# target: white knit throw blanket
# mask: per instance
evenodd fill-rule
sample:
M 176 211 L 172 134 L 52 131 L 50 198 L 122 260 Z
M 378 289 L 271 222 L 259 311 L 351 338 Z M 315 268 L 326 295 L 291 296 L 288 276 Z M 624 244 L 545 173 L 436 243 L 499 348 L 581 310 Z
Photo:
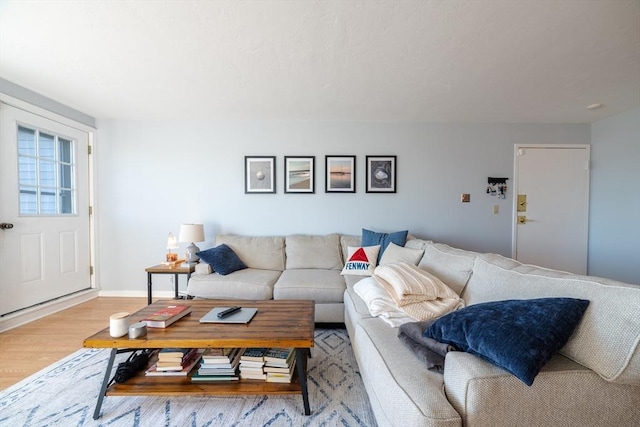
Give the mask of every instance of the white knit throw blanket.
M 419 320 L 426 320 L 439 317 L 447 313 L 464 307 L 464 301 L 451 289 L 439 279 L 426 271 L 414 265 L 406 263 L 394 263 L 378 266 L 374 271 L 374 277 L 387 291 L 398 306 L 409 315 Z

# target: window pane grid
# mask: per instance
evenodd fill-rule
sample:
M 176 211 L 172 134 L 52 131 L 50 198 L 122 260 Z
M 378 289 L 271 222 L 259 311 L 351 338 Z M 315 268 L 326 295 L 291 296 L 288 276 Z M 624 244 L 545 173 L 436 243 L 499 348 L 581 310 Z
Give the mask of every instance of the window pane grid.
M 29 128 L 22 126 L 18 126 L 18 154 L 20 205 L 20 214 L 27 215 L 48 215 L 75 214 L 75 170 L 73 141 L 51 133 Z

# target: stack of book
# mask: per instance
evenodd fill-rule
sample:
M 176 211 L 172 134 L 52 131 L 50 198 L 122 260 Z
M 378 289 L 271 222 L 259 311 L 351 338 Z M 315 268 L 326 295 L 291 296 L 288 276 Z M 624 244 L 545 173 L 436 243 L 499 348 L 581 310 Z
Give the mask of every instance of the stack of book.
M 263 369 L 265 363 L 264 356 L 269 349 L 267 348 L 247 348 L 242 355 L 240 359 L 239 369 L 240 371 L 240 378 L 245 379 L 251 379 L 266 380 L 266 375 Z
M 240 358 L 245 350 L 241 348 L 229 348 L 227 349 L 215 348 L 204 350 L 198 370 L 194 373 L 191 379 L 196 382 L 217 381 L 233 381 L 239 379 L 238 370 Z
M 291 348 L 270 348 L 264 355 L 265 364 L 263 369 L 266 375 L 266 382 L 279 382 L 290 383 L 292 379 L 295 366 L 295 351 Z
M 187 376 L 192 369 L 199 363 L 202 354 L 204 350 L 197 349 L 177 348 L 165 348 L 158 351 L 157 356 L 157 361 L 148 368 L 145 373 L 148 376 Z

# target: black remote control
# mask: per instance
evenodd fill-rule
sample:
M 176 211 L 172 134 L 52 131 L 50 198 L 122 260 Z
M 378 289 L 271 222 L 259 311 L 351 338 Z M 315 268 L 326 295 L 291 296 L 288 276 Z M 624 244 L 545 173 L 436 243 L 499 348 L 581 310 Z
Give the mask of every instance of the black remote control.
M 222 318 L 227 316 L 237 311 L 241 310 L 241 307 L 240 306 L 236 306 L 227 309 L 217 314 L 218 319 L 219 318 Z

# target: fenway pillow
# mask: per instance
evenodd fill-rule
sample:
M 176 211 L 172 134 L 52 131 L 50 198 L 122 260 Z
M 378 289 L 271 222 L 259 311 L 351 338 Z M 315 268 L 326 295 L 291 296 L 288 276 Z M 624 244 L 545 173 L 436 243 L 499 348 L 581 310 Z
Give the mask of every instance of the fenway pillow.
M 348 253 L 347 260 L 341 274 L 344 275 L 354 275 L 371 276 L 376 266 L 377 259 L 380 248 L 380 244 L 375 246 L 359 247 L 348 247 Z

